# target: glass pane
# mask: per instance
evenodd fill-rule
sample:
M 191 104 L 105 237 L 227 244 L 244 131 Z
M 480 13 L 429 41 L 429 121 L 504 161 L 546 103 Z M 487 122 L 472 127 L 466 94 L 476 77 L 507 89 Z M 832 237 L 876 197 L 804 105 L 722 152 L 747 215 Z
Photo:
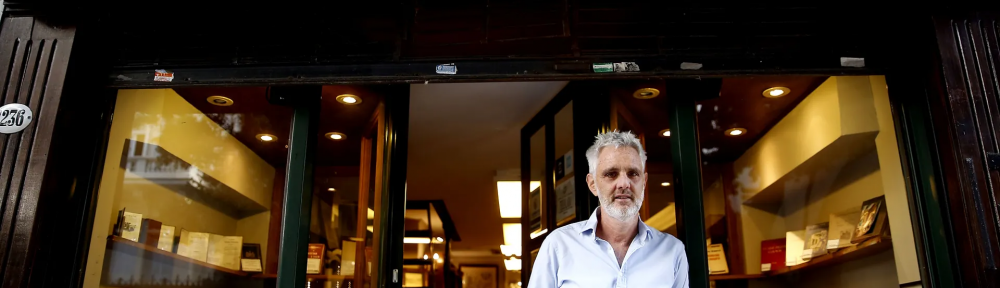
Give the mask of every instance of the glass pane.
M 718 98 L 697 102 L 698 131 L 702 155 L 706 214 L 709 238 L 709 270 L 712 275 L 730 274 L 727 278 L 752 278 L 749 286 L 808 287 L 854 287 L 862 283 L 868 287 L 889 287 L 920 281 L 907 196 L 907 184 L 903 174 L 886 84 L 883 76 L 786 76 L 725 78 Z
M 117 96 L 96 206 L 96 214 L 83 287 L 130 287 L 148 285 L 206 287 L 233 287 L 260 286 L 277 271 L 278 247 L 287 145 L 292 112 L 290 108 L 268 104 L 266 87 L 203 88 L 120 90 Z
M 319 124 L 319 132 L 323 137 L 318 138 L 314 177 L 315 183 L 309 241 L 310 251 L 306 272 L 311 284 L 320 287 L 374 287 L 377 280 L 378 232 L 380 225 L 382 178 L 380 146 L 385 143 L 378 136 L 383 128 L 382 100 L 385 92 L 379 87 L 339 86 L 323 86 Z
M 576 198 L 575 177 L 573 166 L 574 161 L 573 154 L 573 103 L 571 101 L 556 114 L 554 120 L 555 140 L 554 170 L 555 188 L 555 219 L 558 227 L 573 222 L 576 216 Z
M 547 232 L 543 213 L 547 213 L 544 208 L 543 196 L 545 191 L 545 185 L 538 185 L 536 188 L 533 184 L 528 186 L 536 189 L 529 191 L 529 215 L 528 222 L 529 224 L 530 238 L 533 239 Z M 545 126 L 543 126 L 533 134 L 530 140 L 530 169 L 530 178 L 531 182 L 543 183 L 545 172 Z
M 647 180 L 644 199 L 640 211 L 640 217 L 647 225 L 660 231 L 677 236 L 677 221 L 674 194 L 672 161 L 670 147 L 668 98 L 663 95 L 646 99 L 634 98 L 635 90 L 614 89 L 612 99 L 612 130 L 629 131 L 636 135 L 643 144 L 647 154 L 646 165 Z M 637 89 L 648 88 L 661 89 L 662 83 L 648 83 L 636 87 Z

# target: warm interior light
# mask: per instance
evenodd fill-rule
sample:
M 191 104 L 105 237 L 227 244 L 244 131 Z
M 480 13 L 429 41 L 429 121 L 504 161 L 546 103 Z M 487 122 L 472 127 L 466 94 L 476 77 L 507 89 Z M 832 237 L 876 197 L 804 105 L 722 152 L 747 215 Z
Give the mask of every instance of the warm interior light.
M 438 259 L 437 262 L 438 263 L 443 263 L 443 257 L 442 259 Z
M 747 129 L 741 128 L 733 128 L 726 130 L 726 132 L 725 133 L 730 136 L 739 136 L 745 134 L 746 130 Z
M 277 138 L 273 135 L 267 134 L 260 134 L 256 136 L 262 141 L 268 142 L 273 141 Z
M 207 100 L 210 104 L 218 106 L 229 106 L 233 105 L 234 101 L 230 98 L 223 96 L 211 96 L 207 98 Z
M 774 98 L 781 97 L 787 95 L 790 91 L 790 89 L 786 87 L 773 87 L 765 90 L 761 93 L 766 97 L 770 98 Z
M 639 99 L 649 99 L 657 97 L 660 93 L 661 92 L 657 89 L 653 88 L 642 88 L 637 90 L 633 93 L 633 97 Z
M 660 132 L 661 136 L 665 137 L 669 137 L 671 136 L 671 132 L 670 129 L 665 129 Z
M 522 225 L 519 223 L 503 223 L 503 230 L 504 244 L 508 246 L 521 246 Z
M 497 187 L 500 212 L 502 218 L 521 218 L 522 209 L 521 181 L 497 181 Z M 540 181 L 531 181 L 529 184 L 529 191 L 536 189 L 541 185 Z
M 531 239 L 534 239 L 542 235 L 543 235 L 548 232 L 548 229 L 543 229 L 540 231 L 534 232 L 529 235 Z
M 508 271 L 517 271 L 521 270 L 521 259 L 518 259 L 514 257 L 510 257 L 509 259 L 505 259 L 504 262 L 505 266 Z
M 444 242 L 444 238 L 440 237 L 436 237 L 436 241 L 439 243 Z
M 440 258 L 438 253 L 434 253 L 433 255 L 433 259 L 435 259 L 435 260 Z
M 330 139 L 333 140 L 341 140 L 347 137 L 346 136 L 346 135 L 342 133 L 338 132 L 329 132 L 325 134 L 325 137 Z
M 519 245 L 500 245 L 501 252 L 506 256 L 516 256 L 520 257 L 522 255 L 521 246 Z
M 326 189 L 330 192 L 332 192 L 336 191 L 336 189 L 331 187 L 331 188 Z
M 375 212 L 370 208 L 368 208 L 367 219 L 372 220 L 370 219 L 374 219 L 375 216 Z
M 430 238 L 420 237 L 404 237 L 403 242 L 407 244 L 427 244 L 431 243 Z
M 355 95 L 349 94 L 341 94 L 336 97 L 336 100 L 341 103 L 351 105 L 359 104 L 361 102 L 361 98 Z
M 423 255 L 423 259 L 426 260 L 429 258 L 428 255 L 424 254 L 426 255 Z
M 662 186 L 664 187 L 671 186 L 671 183 L 669 182 L 662 182 L 661 185 Z
M 367 229 L 370 232 L 374 232 L 373 229 L 374 231 L 373 225 L 369 225 L 368 224 Z

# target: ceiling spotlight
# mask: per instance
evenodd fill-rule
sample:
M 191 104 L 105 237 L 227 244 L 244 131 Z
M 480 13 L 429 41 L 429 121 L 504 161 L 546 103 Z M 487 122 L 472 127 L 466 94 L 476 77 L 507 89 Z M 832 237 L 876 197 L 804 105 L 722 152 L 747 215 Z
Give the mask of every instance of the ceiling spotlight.
M 660 93 L 661 92 L 657 89 L 653 88 L 642 88 L 637 90 L 633 93 L 633 97 L 639 99 L 651 99 L 657 97 Z
M 740 136 L 746 133 L 747 131 L 746 129 L 742 128 L 732 128 L 725 131 L 726 135 L 731 136 Z
M 266 134 L 258 134 L 257 137 L 259 139 L 262 141 L 266 142 L 270 142 L 276 140 L 276 138 L 274 135 Z
M 332 140 L 341 140 L 347 137 L 346 136 L 346 135 L 342 133 L 338 132 L 330 132 L 325 134 L 325 137 Z
M 332 188 L 328 188 L 327 191 L 333 192 L 337 190 L 336 189 L 331 187 Z
M 762 92 L 763 96 L 770 98 L 776 98 L 781 97 L 787 95 L 790 91 L 790 89 L 786 87 L 774 87 L 766 89 Z
M 218 106 L 229 106 L 233 105 L 234 101 L 230 98 L 222 96 L 211 96 L 207 98 L 207 100 L 210 104 Z
M 661 186 L 666 187 L 671 186 L 671 183 L 669 182 L 663 182 L 662 181 Z
M 341 94 L 336 97 L 336 100 L 341 103 L 349 105 L 354 105 L 359 104 L 362 102 L 361 98 L 355 95 L 351 94 Z
M 671 136 L 671 132 L 670 129 L 665 129 L 659 132 L 662 137 L 669 137 Z
M 436 239 L 435 240 L 440 243 L 440 242 L 444 242 L 444 238 L 440 237 L 436 237 Z

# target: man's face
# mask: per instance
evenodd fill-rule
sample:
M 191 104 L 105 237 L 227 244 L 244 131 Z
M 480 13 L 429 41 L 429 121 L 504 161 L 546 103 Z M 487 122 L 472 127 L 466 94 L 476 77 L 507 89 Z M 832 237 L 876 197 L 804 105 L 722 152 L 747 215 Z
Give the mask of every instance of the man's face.
M 636 217 L 643 200 L 647 175 L 644 170 L 642 161 L 637 150 L 631 147 L 615 147 L 611 146 L 602 148 L 598 155 L 597 168 L 594 174 L 587 174 L 587 180 L 589 188 L 599 199 L 603 213 L 623 221 Z

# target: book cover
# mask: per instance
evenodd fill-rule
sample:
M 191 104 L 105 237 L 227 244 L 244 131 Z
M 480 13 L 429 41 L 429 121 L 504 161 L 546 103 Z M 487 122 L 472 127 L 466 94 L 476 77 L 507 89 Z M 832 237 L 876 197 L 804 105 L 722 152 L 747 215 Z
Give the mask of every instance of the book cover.
M 242 271 L 251 272 L 263 272 L 262 265 L 260 244 L 252 243 L 244 243 L 242 246 L 242 253 L 240 261 L 241 269 Z
M 155 247 L 158 245 L 161 227 L 162 223 L 158 221 L 151 219 L 142 219 L 139 240 L 138 238 L 138 242 L 151 247 Z
M 782 268 L 786 267 L 785 262 L 786 239 L 782 238 L 766 240 L 761 242 L 761 271 L 765 272 L 782 269 Z
M 156 247 L 161 250 L 170 252 L 174 252 L 173 250 L 175 242 L 175 227 L 167 225 L 161 225 L 159 238 Z
M 863 202 L 859 221 L 854 233 L 851 243 L 859 243 L 871 238 L 880 236 L 886 230 L 888 221 L 885 205 L 885 196 L 880 196 Z
M 720 274 L 729 274 L 728 264 L 725 255 L 724 249 L 722 244 L 711 244 L 713 245 L 708 245 L 707 250 L 709 274 L 713 275 Z
M 142 214 L 125 211 L 122 212 L 121 233 L 120 237 L 127 239 L 131 241 L 138 242 L 141 234 Z
M 182 256 L 201 261 L 207 262 L 208 253 L 208 249 L 210 234 L 208 233 L 194 232 L 190 232 L 184 229 L 181 229 L 180 238 L 178 245 L 177 254 Z
M 799 230 L 795 231 L 790 231 L 786 232 L 785 243 L 785 266 L 793 266 L 807 262 L 807 259 L 803 259 L 802 256 L 805 245 L 806 230 Z
M 309 274 L 320 274 L 322 270 L 323 254 L 325 250 L 325 245 L 320 243 L 308 243 L 306 273 Z
M 209 234 L 209 243 L 207 257 L 207 262 L 210 264 L 216 265 L 234 270 L 240 270 L 240 258 L 242 247 L 242 236 L 224 236 L 212 234 Z
M 802 259 L 810 259 L 827 254 L 829 223 L 825 222 L 823 223 L 815 224 L 807 226 L 805 242 L 803 245 Z
M 861 210 L 858 206 L 848 211 L 830 215 L 829 229 L 827 249 L 837 249 L 849 247 L 854 245 L 851 241 L 854 232 L 860 218 Z

